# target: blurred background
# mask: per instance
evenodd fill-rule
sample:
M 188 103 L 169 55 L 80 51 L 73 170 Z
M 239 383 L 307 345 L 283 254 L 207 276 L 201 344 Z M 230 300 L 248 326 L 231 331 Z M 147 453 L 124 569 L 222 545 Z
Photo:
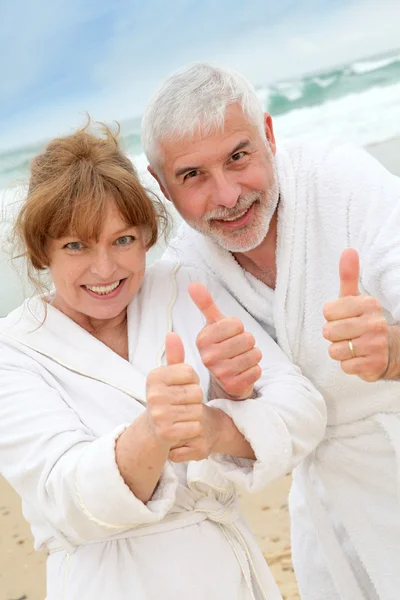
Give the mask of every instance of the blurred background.
M 278 143 L 285 138 L 319 139 L 329 137 L 349 140 L 366 147 L 391 170 L 400 174 L 400 0 L 217 0 L 177 0 L 168 3 L 163 0 L 2 0 L 0 7 L 0 45 L 1 67 L 0 100 L 0 275 L 2 282 L 0 294 L 0 318 L 19 304 L 25 293 L 20 275 L 10 266 L 6 235 L 16 200 L 23 197 L 29 162 L 51 137 L 68 133 L 85 122 L 85 110 L 96 120 L 108 122 L 119 120 L 125 148 L 141 173 L 145 173 L 146 163 L 140 141 L 140 117 L 148 99 L 162 78 L 183 65 L 197 61 L 207 61 L 236 69 L 253 81 L 265 110 L 273 115 Z M 0 483 L 0 600 L 38 600 L 44 597 L 44 558 L 33 553 L 28 529 L 20 517 L 20 509 L 12 491 Z M 290 558 L 285 484 L 256 506 L 248 503 L 247 511 L 262 545 L 271 562 L 287 598 L 297 598 Z
M 16 187 L 27 180 L 29 161 L 51 137 L 70 132 L 85 121 L 85 110 L 97 121 L 120 121 L 125 148 L 141 173 L 145 173 L 146 161 L 141 149 L 140 116 L 151 94 L 165 75 L 185 64 L 197 61 L 207 61 L 236 69 L 253 81 L 265 109 L 274 117 L 276 139 L 299 137 L 306 139 L 326 137 L 344 138 L 364 146 L 383 142 L 400 135 L 400 0 L 394 0 L 252 0 L 243 3 L 236 0 L 203 1 L 183 0 L 167 3 L 162 0 L 68 0 L 17 0 L 0 4 L 0 29 L 1 82 L 0 91 L 0 188 L 3 228 L 10 211 L 5 212 L 5 205 L 15 201 Z M 0 261 L 0 276 L 4 282 L 0 302 L 0 316 L 4 315 L 21 300 L 23 293 L 19 277 L 8 267 L 4 240 Z M 384 161 L 392 168 L 399 149 L 392 146 Z

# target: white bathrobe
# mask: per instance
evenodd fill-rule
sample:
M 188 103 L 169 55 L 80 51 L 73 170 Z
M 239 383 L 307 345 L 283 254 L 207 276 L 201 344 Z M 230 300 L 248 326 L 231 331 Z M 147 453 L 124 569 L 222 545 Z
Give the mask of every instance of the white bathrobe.
M 277 167 L 281 196 L 278 212 L 277 278 L 276 289 L 272 290 L 241 268 L 231 255 L 184 224 L 171 244 L 168 256 L 205 269 L 219 279 L 268 332 L 274 335 L 285 353 L 322 392 L 327 402 L 328 425 L 324 439 L 315 452 L 295 470 L 291 496 L 292 538 L 294 564 L 303 600 L 399 600 L 400 589 L 400 382 L 365 383 L 359 377 L 346 375 L 328 355 L 328 343 L 322 336 L 324 304 L 338 297 L 339 287 L 338 265 L 341 253 L 347 247 L 354 247 L 359 251 L 361 263 L 360 291 L 377 297 L 386 310 L 389 323 L 400 322 L 400 179 L 390 174 L 365 152 L 346 144 L 305 145 L 290 143 L 278 147 Z
M 274 343 L 221 285 L 214 282 L 203 272 L 162 261 L 148 269 L 143 285 L 128 308 L 129 363 L 49 304 L 43 326 L 44 304 L 40 298 L 33 298 L 0 322 L 0 471 L 22 497 L 24 515 L 31 525 L 36 549 L 48 549 L 47 600 L 209 600 L 277 600 L 281 597 L 257 544 L 238 511 L 234 483 L 254 492 L 295 467 L 321 440 L 327 419 L 322 397 Z M 256 386 L 257 399 L 240 402 L 217 399 L 210 403 L 226 412 L 253 446 L 257 461 L 218 455 L 203 461 L 178 464 L 167 462 L 154 495 L 146 505 L 136 498 L 125 484 L 115 463 L 114 441 L 146 407 L 145 385 L 147 372 L 163 363 L 165 334 L 174 329 L 183 339 L 187 362 L 197 369 L 206 399 L 210 375 L 202 364 L 194 342 L 205 321 L 187 294 L 188 283 L 198 280 L 208 286 L 222 312 L 242 318 L 247 329 L 251 329 L 263 354 L 263 374 Z

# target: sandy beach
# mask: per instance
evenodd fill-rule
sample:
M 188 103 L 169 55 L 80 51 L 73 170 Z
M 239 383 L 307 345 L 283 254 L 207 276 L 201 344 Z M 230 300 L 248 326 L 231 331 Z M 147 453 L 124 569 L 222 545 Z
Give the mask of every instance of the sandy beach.
M 22 517 L 20 500 L 4 479 L 0 478 L 0 600 L 45 600 L 45 568 L 46 554 L 34 552 L 29 526 Z M 271 486 L 261 494 L 250 496 L 241 494 L 240 500 L 243 511 L 257 537 L 262 550 L 271 568 L 285 600 L 299 600 L 295 577 L 291 562 L 289 522 L 287 499 L 290 483 L 290 475 Z M 396 138 L 371 146 L 367 149 L 390 170 L 400 176 L 400 139 Z

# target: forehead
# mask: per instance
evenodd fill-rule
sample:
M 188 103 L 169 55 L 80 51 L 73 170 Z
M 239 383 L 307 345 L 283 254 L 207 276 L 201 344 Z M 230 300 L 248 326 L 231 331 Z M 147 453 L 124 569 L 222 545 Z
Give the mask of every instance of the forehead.
M 164 140 L 160 143 L 161 151 L 163 158 L 163 171 L 174 172 L 187 165 L 193 166 L 202 165 L 207 163 L 225 159 L 227 154 L 234 148 L 237 143 L 243 140 L 254 141 L 260 137 L 259 131 L 256 126 L 248 121 L 240 106 L 236 105 L 231 105 L 226 110 L 223 129 L 215 131 L 205 135 L 200 132 L 192 136 L 178 140 Z

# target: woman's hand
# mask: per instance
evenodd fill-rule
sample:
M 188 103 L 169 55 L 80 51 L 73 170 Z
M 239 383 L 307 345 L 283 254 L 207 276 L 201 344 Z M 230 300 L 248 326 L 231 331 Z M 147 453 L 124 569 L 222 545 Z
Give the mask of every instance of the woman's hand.
M 189 284 L 189 293 L 193 301 L 206 319 L 206 324 L 197 337 L 196 343 L 203 363 L 212 375 L 211 388 L 215 390 L 213 395 L 223 395 L 233 400 L 241 400 L 252 397 L 254 384 L 261 377 L 261 370 L 259 363 L 262 357 L 261 351 L 255 347 L 255 337 L 250 333 L 245 331 L 243 323 L 237 317 L 226 317 L 220 312 L 207 288 L 199 282 Z
M 167 366 L 157 368 L 150 372 L 147 378 L 147 407 L 146 414 L 150 430 L 158 444 L 169 451 L 173 447 L 183 440 L 188 440 L 198 437 L 202 432 L 204 417 L 203 393 L 199 383 L 199 377 L 192 367 L 184 363 L 184 348 L 180 337 L 175 333 L 169 333 L 166 339 L 166 358 Z

